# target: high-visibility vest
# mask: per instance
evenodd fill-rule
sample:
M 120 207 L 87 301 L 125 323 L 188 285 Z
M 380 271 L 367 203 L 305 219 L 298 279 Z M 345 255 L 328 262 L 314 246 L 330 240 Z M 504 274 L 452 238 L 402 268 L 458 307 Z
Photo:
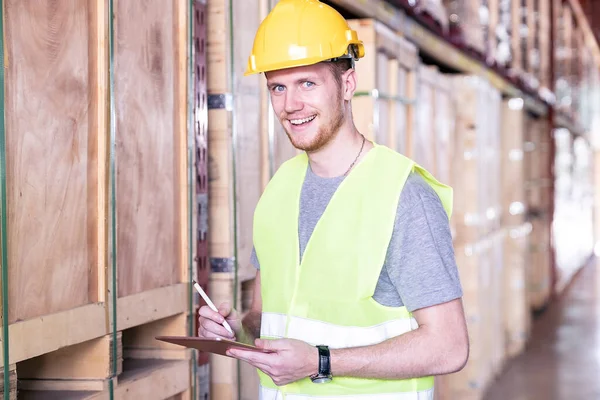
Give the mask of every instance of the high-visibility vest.
M 376 145 L 340 184 L 314 229 L 301 260 L 299 254 L 298 222 L 300 195 L 309 160 L 305 154 L 300 154 L 282 165 L 267 186 L 256 208 L 254 218 L 254 243 L 260 264 L 262 305 L 261 338 L 290 338 L 302 340 L 312 345 L 327 345 L 333 349 L 375 344 L 416 329 L 418 324 L 406 307 L 387 307 L 375 302 L 373 296 L 393 230 L 400 193 L 411 171 L 417 171 L 438 194 L 449 218 L 452 206 L 452 188 L 440 183 L 427 171 L 408 158 L 384 146 Z M 433 399 L 434 377 L 425 377 L 414 379 L 384 380 L 337 376 L 329 383 L 315 384 L 308 378 L 279 387 L 266 375 L 259 370 L 261 400 L 339 399 L 350 400 Z

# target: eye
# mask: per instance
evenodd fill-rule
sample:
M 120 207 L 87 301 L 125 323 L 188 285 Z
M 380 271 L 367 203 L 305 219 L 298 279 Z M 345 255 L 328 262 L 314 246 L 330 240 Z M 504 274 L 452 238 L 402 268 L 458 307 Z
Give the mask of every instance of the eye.
M 282 93 L 284 91 L 285 87 L 281 85 L 274 85 L 271 89 L 273 92 L 278 93 Z
M 302 85 L 304 86 L 302 87 L 309 88 L 315 85 L 313 82 L 308 81 L 304 81 Z

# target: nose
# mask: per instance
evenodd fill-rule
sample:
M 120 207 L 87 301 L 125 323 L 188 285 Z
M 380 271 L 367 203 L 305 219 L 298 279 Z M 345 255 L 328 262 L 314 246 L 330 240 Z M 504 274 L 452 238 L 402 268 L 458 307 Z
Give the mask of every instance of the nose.
M 289 114 L 299 111 L 303 108 L 303 104 L 298 95 L 294 89 L 287 89 L 285 96 L 285 112 Z

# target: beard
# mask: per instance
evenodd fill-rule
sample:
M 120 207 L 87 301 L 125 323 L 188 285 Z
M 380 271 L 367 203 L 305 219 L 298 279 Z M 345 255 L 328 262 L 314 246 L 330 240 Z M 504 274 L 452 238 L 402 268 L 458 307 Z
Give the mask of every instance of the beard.
M 329 117 L 324 123 L 318 127 L 316 134 L 312 138 L 297 137 L 285 128 L 285 125 L 282 125 L 292 145 L 297 149 L 308 152 L 314 152 L 319 150 L 332 141 L 336 136 L 344 121 L 344 107 L 340 92 L 338 92 L 336 105 Z M 280 116 L 280 121 L 287 119 L 288 115 L 284 114 Z M 321 114 L 317 113 L 315 121 L 320 121 Z

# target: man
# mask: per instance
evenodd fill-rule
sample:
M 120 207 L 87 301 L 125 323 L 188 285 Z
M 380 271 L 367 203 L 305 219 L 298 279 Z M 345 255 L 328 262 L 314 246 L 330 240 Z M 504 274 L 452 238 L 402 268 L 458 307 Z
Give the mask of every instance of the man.
M 265 190 L 255 210 L 253 264 L 258 268 L 252 308 L 241 322 L 239 313 L 224 303 L 216 314 L 207 307 L 201 307 L 199 336 L 209 338 L 220 337 L 253 343 L 272 352 L 230 351 L 229 355 L 254 365 L 259 370 L 261 399 L 341 399 L 433 399 L 433 375 L 452 373 L 464 367 L 468 356 L 468 340 L 461 300 L 462 292 L 455 262 L 449 226 L 452 191 L 410 160 L 386 147 L 367 141 L 353 123 L 351 102 L 358 80 L 352 63 L 365 55 L 362 43 L 337 11 L 315 0 L 280 0 L 258 29 L 247 73 L 265 73 L 272 105 L 292 144 L 305 152 L 283 164 Z M 231 336 L 221 324 L 225 318 L 236 333 Z

